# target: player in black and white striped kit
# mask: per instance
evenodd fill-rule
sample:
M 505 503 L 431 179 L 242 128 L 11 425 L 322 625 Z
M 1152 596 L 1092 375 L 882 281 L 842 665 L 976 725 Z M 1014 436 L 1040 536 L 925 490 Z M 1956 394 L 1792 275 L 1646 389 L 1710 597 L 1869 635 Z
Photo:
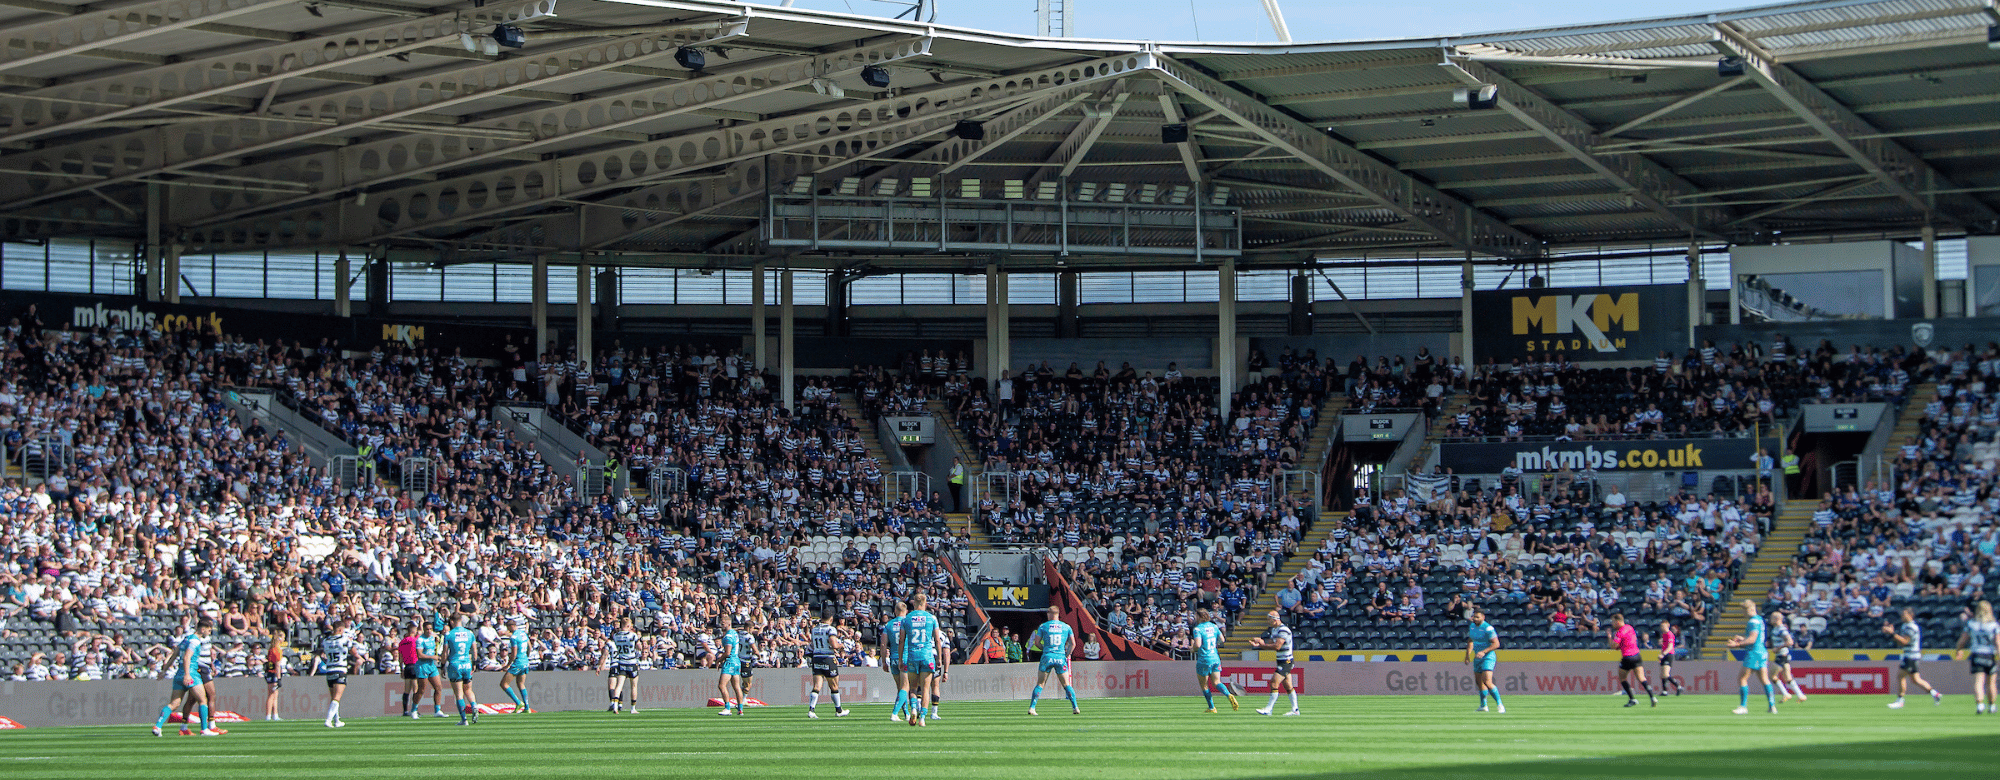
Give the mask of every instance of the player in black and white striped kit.
M 610 703 L 608 711 L 616 713 L 621 710 L 621 696 L 628 683 L 630 688 L 630 703 L 629 712 L 636 714 L 641 710 L 637 707 L 638 689 L 636 680 L 639 661 L 639 637 L 630 618 L 625 618 L 620 622 L 618 630 L 612 635 L 610 645 L 606 648 L 608 688 Z
M 339 716 L 341 698 L 346 686 L 350 665 L 358 654 L 357 643 L 347 620 L 336 620 L 320 641 L 319 669 L 326 682 L 329 698 L 324 724 L 327 728 L 339 728 L 345 725 Z
M 1297 692 L 1290 677 L 1294 661 L 1293 635 L 1291 629 L 1283 624 L 1281 613 L 1275 609 L 1267 613 L 1271 625 L 1262 637 L 1251 639 L 1252 647 L 1274 650 L 1276 666 L 1270 685 L 1271 695 L 1266 707 L 1255 711 L 1259 714 L 1268 716 L 1273 714 L 1280 692 L 1290 693 L 1291 710 L 1284 715 L 1291 716 L 1300 715 Z
M 839 629 L 834 625 L 835 613 L 831 607 L 823 612 L 821 622 L 812 628 L 810 636 L 810 667 L 812 675 L 812 685 L 809 698 L 808 718 L 817 719 L 816 709 L 823 683 L 830 689 L 836 717 L 844 717 L 850 712 L 842 707 L 840 699 L 838 662 L 837 658 Z

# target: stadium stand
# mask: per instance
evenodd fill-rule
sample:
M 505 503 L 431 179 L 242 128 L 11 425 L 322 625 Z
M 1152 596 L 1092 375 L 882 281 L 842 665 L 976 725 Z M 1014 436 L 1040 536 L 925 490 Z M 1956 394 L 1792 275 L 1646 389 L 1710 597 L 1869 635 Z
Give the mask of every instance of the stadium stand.
M 1990 581 L 2000 536 L 1990 519 L 2000 506 L 1994 487 L 1995 466 L 2000 460 L 2000 386 L 2000 349 L 1989 345 L 1942 352 L 1923 378 L 1935 381 L 1934 389 L 1917 396 L 1904 414 L 1915 422 L 1912 434 L 1891 443 L 1886 458 L 1894 468 L 1888 480 L 1844 487 L 1817 503 L 1789 565 L 1772 580 L 1765 598 L 1790 612 L 1794 630 L 1804 639 L 1827 647 L 1888 648 L 1895 645 L 1881 628 L 1906 607 L 1915 611 L 1920 625 L 1946 629 L 1944 642 L 1956 640 L 1948 629 L 1964 618 L 1971 602 L 1995 597 L 1995 583 Z
M 758 633 L 761 664 L 796 664 L 814 614 L 831 607 L 861 626 L 922 587 L 965 645 L 969 603 L 941 554 L 958 546 L 927 505 L 883 502 L 873 461 L 857 455 L 853 427 L 819 388 L 803 387 L 801 413 L 791 417 L 773 405 L 769 385 L 696 356 L 655 354 L 625 374 L 627 393 L 605 396 L 606 375 L 578 372 L 558 385 L 574 421 L 636 464 L 671 465 L 690 474 L 687 493 L 668 496 L 579 496 L 570 481 L 490 424 L 492 402 L 518 401 L 526 389 L 467 361 L 429 351 L 379 351 L 343 357 L 331 347 L 251 344 L 216 334 L 14 329 L 0 395 L 8 445 L 72 465 L 30 489 L 11 479 L 1 492 L 11 569 L 0 583 L 0 667 L 26 680 L 160 675 L 169 643 L 191 614 L 215 616 L 225 628 L 220 674 L 246 674 L 272 638 L 303 648 L 335 616 L 357 621 L 379 672 L 394 669 L 391 646 L 403 627 L 434 614 L 477 613 L 486 641 L 497 641 L 500 623 L 521 620 L 533 626 L 541 668 L 591 668 L 600 661 L 606 628 L 631 615 L 647 630 L 649 667 L 707 664 L 715 653 L 711 622 L 726 608 Z M 413 496 L 378 481 L 343 490 L 278 435 L 238 419 L 224 400 L 232 385 L 272 387 L 375 458 L 386 476 L 415 453 L 441 458 L 433 491 Z

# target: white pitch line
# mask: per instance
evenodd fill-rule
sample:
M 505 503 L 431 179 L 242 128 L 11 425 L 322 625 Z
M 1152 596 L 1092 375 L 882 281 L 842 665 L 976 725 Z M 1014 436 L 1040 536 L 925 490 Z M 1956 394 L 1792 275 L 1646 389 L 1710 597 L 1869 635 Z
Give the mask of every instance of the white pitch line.
M 478 756 L 485 755 L 482 753 L 426 753 L 424 754 L 406 754 L 407 757 L 457 757 Z
M 1294 755 L 1290 752 L 1211 752 L 1204 751 L 1191 753 L 1194 755 L 1219 755 L 1242 756 L 1273 756 Z
M 728 753 L 720 751 L 704 751 L 700 752 L 659 752 L 654 755 L 728 755 Z
M 8 757 L 8 760 L 23 761 L 54 760 L 57 757 L 49 756 L 22 756 L 20 757 Z

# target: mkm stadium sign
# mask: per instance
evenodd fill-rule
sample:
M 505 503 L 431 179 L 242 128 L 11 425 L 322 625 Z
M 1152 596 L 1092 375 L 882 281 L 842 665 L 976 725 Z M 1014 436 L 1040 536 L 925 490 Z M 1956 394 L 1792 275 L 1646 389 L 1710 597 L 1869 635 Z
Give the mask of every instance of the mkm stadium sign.
M 1474 361 L 1508 363 L 1514 359 L 1563 353 L 1573 362 L 1643 360 L 1684 345 L 1687 332 L 1686 291 L 1682 285 L 1502 290 L 1473 292 Z

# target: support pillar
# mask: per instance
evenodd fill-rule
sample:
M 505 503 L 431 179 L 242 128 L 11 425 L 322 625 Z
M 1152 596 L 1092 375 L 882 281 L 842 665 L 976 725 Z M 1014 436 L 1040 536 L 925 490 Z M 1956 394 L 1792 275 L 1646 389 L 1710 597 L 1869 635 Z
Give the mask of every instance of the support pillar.
M 1227 423 L 1233 396 L 1238 384 L 1240 358 L 1237 348 L 1236 306 L 1237 288 L 1235 258 L 1223 259 L 1218 268 L 1218 329 L 1216 351 L 1219 383 L 1218 402 L 1220 419 Z
M 1060 338 L 1077 338 L 1080 334 L 1080 319 L 1078 307 L 1080 296 L 1080 277 L 1076 271 L 1062 271 L 1057 274 L 1058 307 L 1057 332 Z
M 164 250 L 164 269 L 162 281 L 165 293 L 163 297 L 166 302 L 176 304 L 180 302 L 181 285 L 180 276 L 181 247 L 177 244 L 170 244 Z
M 594 337 L 592 325 L 592 283 L 591 268 L 587 254 L 579 254 L 576 267 L 576 306 L 575 317 L 577 358 L 580 366 L 590 367 L 594 366 Z
M 1006 367 L 1011 365 L 1011 319 L 1009 299 L 1009 283 L 1007 270 L 998 268 L 996 288 L 998 299 L 996 311 L 996 334 L 999 342 L 998 355 L 999 366 Z
M 1937 270 L 1938 242 L 1936 228 L 1927 224 L 1922 228 L 1923 256 L 1922 274 L 1923 318 L 1934 319 L 1939 316 L 1939 300 Z M 1968 278 L 1967 285 L 1972 284 Z
M 780 332 L 779 336 L 780 388 L 783 406 L 796 412 L 795 314 L 794 295 L 794 273 L 790 268 L 780 271 L 779 284 Z
M 531 273 L 531 310 L 532 326 L 535 332 L 535 341 L 531 357 L 539 363 L 543 354 L 550 351 L 550 343 L 548 319 L 549 295 L 548 256 L 539 254 L 534 257 Z
M 143 289 L 142 293 L 147 301 L 159 301 L 162 296 L 164 253 L 162 249 L 162 231 L 163 185 L 156 182 L 148 182 L 145 189 L 146 205 L 146 242 L 141 265 L 144 275 Z
M 751 330 L 751 354 L 752 364 L 759 370 L 769 367 L 767 352 L 767 317 L 765 309 L 766 285 L 765 263 L 760 261 L 752 265 Z
M 1004 367 L 999 360 L 999 340 L 996 314 L 998 309 L 998 294 L 997 289 L 998 267 L 990 262 L 986 269 L 985 278 L 985 368 L 984 372 L 991 382 L 997 382 Z
M 348 261 L 348 248 L 341 246 L 340 253 L 334 256 L 334 316 L 354 316 L 354 264 Z
M 1697 330 L 1703 324 L 1702 320 L 1705 310 L 1706 281 L 1703 275 L 1700 244 L 1691 243 L 1687 250 L 1688 273 L 1687 292 L 1687 314 L 1688 322 L 1687 345 L 1690 349 L 1698 347 Z
M 1474 352 L 1473 306 L 1472 301 L 1474 289 L 1474 267 L 1469 252 L 1461 267 L 1461 299 L 1460 303 L 1462 350 L 1461 358 L 1469 373 L 1475 365 Z

